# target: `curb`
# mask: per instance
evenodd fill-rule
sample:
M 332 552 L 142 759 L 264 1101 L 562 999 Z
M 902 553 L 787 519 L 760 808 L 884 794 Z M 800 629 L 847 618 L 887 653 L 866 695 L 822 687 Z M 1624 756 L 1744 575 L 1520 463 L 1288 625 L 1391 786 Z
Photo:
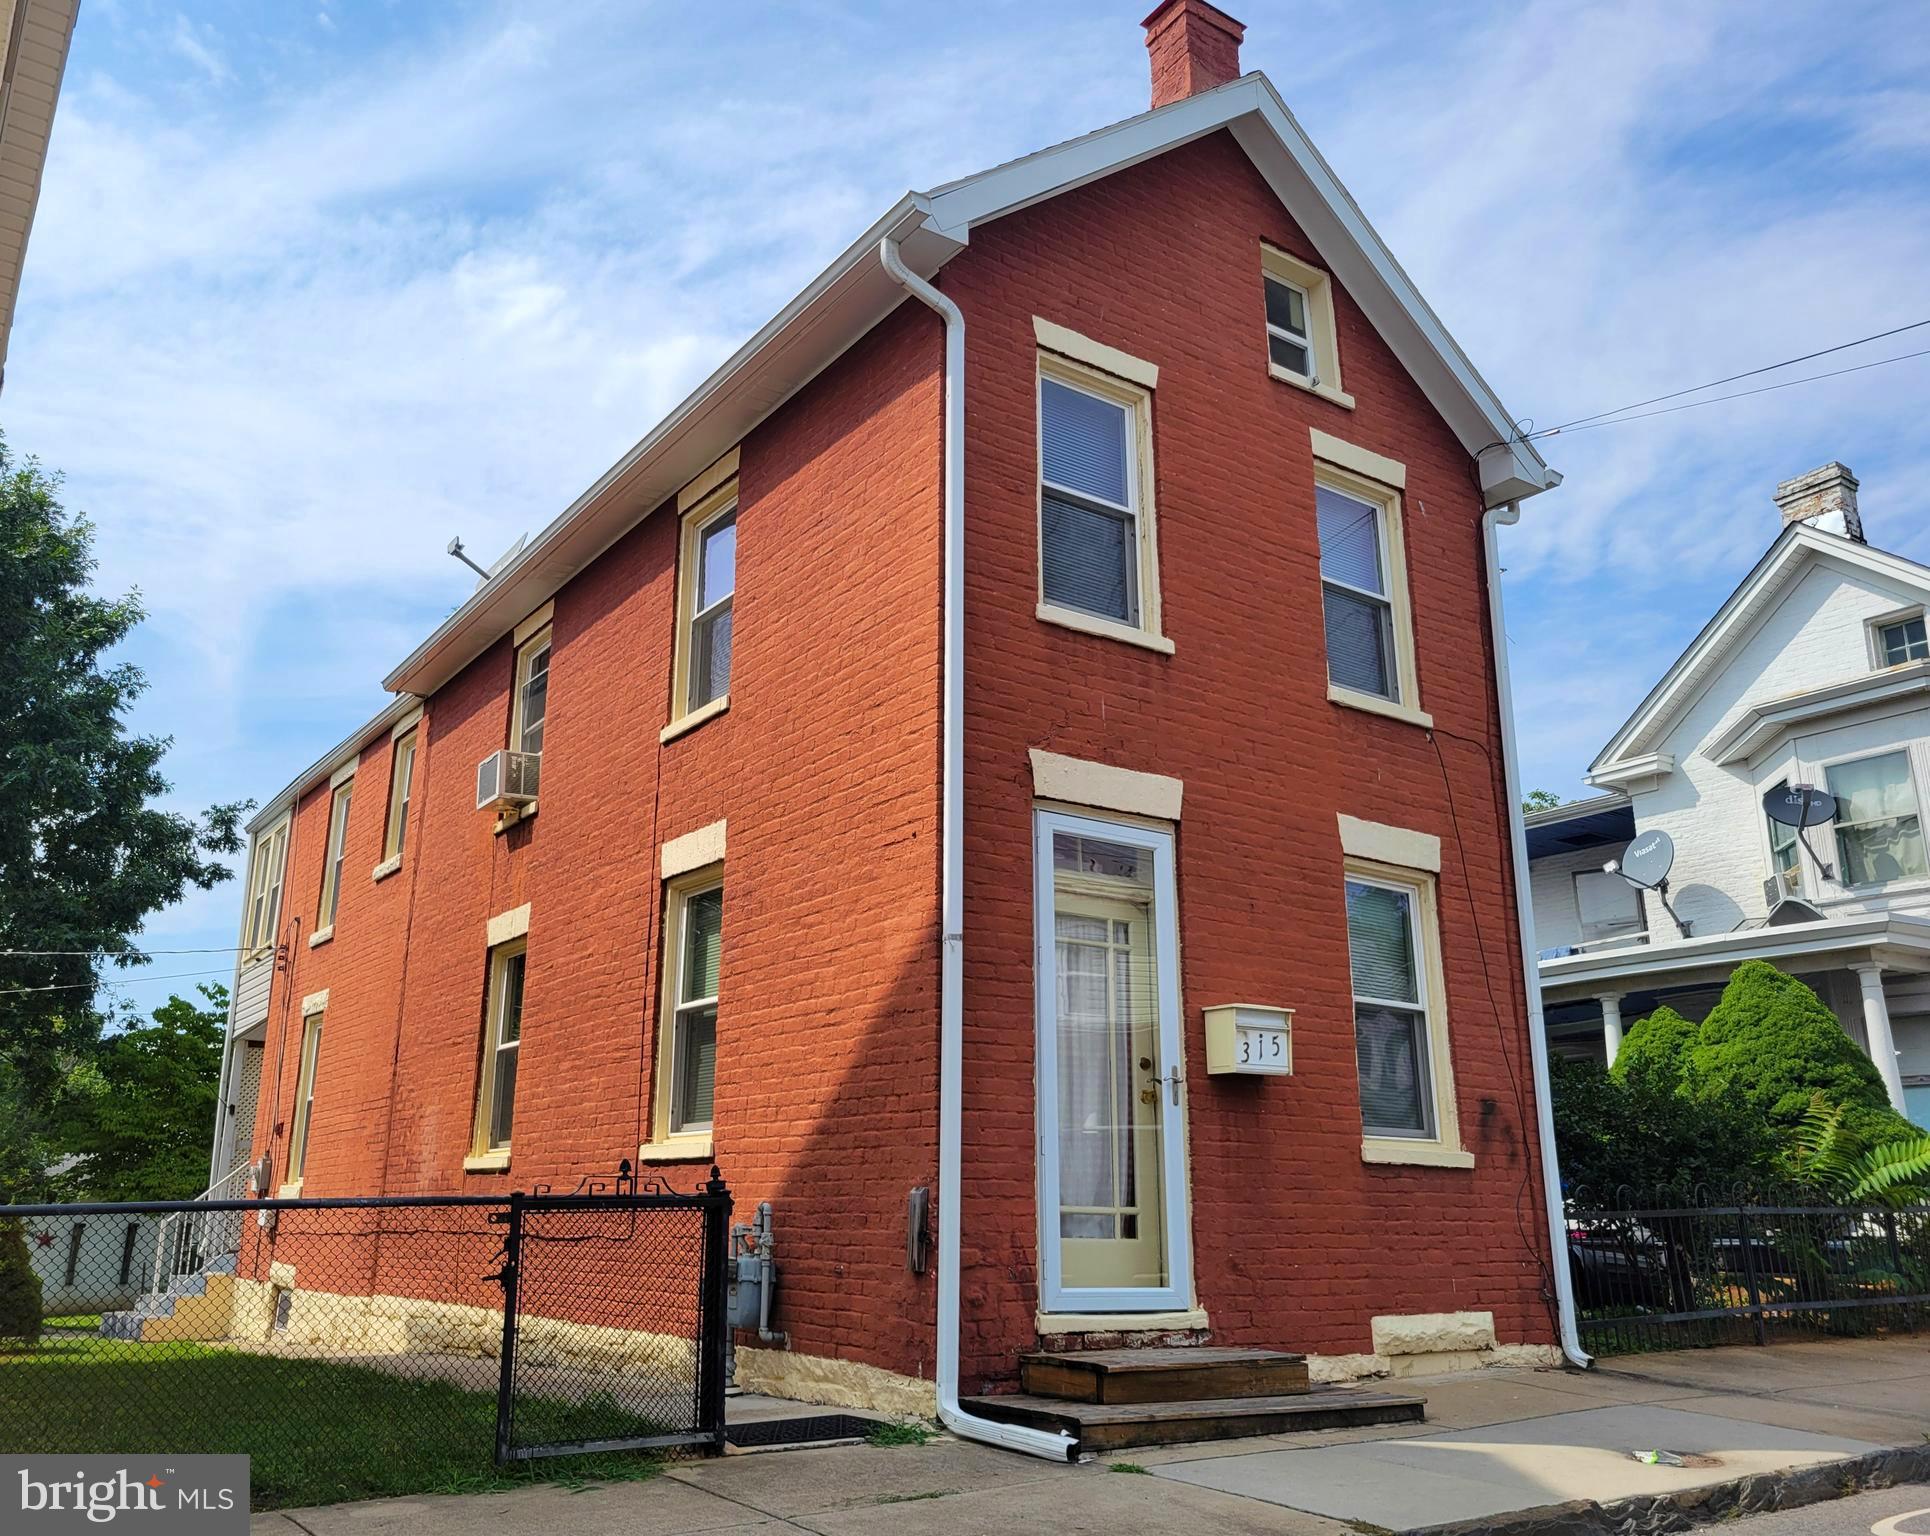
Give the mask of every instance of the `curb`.
M 1607 1502 L 1575 1501 L 1460 1522 L 1411 1529 L 1405 1536 L 1611 1536 L 1663 1536 L 1748 1515 L 1800 1508 L 1872 1489 L 1930 1480 L 1930 1445 L 1893 1448 L 1785 1472 L 1765 1473 L 1660 1495 L 1648 1495 Z

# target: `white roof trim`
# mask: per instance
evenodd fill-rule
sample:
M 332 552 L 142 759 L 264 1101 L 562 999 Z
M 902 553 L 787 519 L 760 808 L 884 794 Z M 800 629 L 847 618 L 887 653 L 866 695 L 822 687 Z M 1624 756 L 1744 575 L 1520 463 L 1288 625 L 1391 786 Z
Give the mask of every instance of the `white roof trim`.
M 1263 75 L 1257 73 L 924 194 L 908 194 L 495 576 L 481 587 L 384 680 L 389 689 L 430 694 L 747 433 L 905 300 L 904 291 L 884 276 L 875 254 L 881 237 L 897 238 L 910 269 L 929 278 L 967 243 L 973 227 L 1124 169 L 1222 128 L 1229 129 L 1340 280 L 1476 461 L 1487 506 L 1526 498 L 1561 481 L 1530 444 L 1517 441 L 1512 419 L 1420 295 Z
M 1523 816 L 1523 825 L 1529 828 L 1559 824 L 1629 806 L 1631 802 L 1628 795 L 1618 790 L 1612 790 L 1602 794 L 1551 807 L 1525 812 Z
M 1791 727 L 1917 694 L 1930 693 L 1930 662 L 1921 660 L 1751 705 L 1704 752 L 1714 762 L 1723 766 L 1752 759 L 1783 736 Z
M 1653 752 L 1665 732 L 1696 699 L 1725 662 L 1748 637 L 1802 568 L 1815 558 L 1830 558 L 1930 594 L 1930 568 L 1883 550 L 1799 523 L 1787 526 L 1591 763 L 1587 777 L 1590 783 L 1615 783 L 1634 775 L 1634 762 Z
M 1759 927 L 1665 943 L 1641 945 L 1542 960 L 1538 967 L 1543 987 L 1555 1002 L 1576 1001 L 1605 990 L 1646 991 L 1661 987 L 1691 985 L 1748 960 L 1825 956 L 1882 950 L 1881 961 L 1915 970 L 1930 970 L 1930 918 L 1878 912 L 1777 927 Z

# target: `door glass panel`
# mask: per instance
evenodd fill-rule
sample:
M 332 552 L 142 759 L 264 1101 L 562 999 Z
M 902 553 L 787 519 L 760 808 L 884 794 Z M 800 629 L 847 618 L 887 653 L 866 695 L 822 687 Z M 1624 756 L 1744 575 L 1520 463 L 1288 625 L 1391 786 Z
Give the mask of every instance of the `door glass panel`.
M 1060 832 L 1053 840 L 1057 1142 L 1059 1167 L 1059 1225 L 1061 1282 L 1071 1288 L 1152 1288 L 1168 1284 L 1161 1148 L 1168 1102 L 1160 1042 L 1158 963 L 1154 942 L 1152 858 L 1148 849 Z

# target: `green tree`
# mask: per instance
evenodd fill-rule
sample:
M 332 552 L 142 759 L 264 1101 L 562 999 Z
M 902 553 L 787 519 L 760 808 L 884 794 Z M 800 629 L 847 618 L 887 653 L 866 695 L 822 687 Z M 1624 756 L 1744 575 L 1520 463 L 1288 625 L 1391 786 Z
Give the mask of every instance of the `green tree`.
M 1744 1183 L 1774 1170 L 1782 1145 L 1769 1126 L 1742 1105 L 1728 1102 L 1699 1103 L 1677 1091 L 1673 1083 L 1651 1073 L 1623 1074 L 1619 1057 L 1614 1074 L 1595 1062 L 1553 1058 L 1550 1067 L 1558 1153 L 1565 1195 L 1583 1202 L 1614 1203 L 1624 1185 L 1641 1199 L 1663 1191 L 1687 1192 L 1699 1185 L 1719 1189 Z
M 32 1269 L 21 1220 L 0 1217 L 0 1339 L 15 1339 L 30 1345 L 37 1340 L 41 1328 L 43 1294 L 40 1279 Z
M 1527 792 L 1522 802 L 1522 809 L 1524 813 L 1558 807 L 1564 803 L 1559 794 L 1543 789 L 1535 789 Z
M 1654 1090 L 1671 1093 L 1681 1092 L 1688 1073 L 1689 1056 L 1697 1038 L 1698 1026 L 1664 1004 L 1629 1027 L 1611 1070 L 1617 1082 L 1639 1084 Z
M 214 806 L 197 819 L 155 805 L 171 788 L 159 769 L 168 739 L 130 735 L 123 717 L 146 683 L 138 667 L 108 658 L 143 616 L 137 594 L 106 598 L 92 593 L 91 524 L 61 506 L 58 481 L 31 459 L 18 460 L 0 440 L 0 758 L 0 1136 L 0 1200 L 36 1189 L 47 1155 L 47 1119 L 59 1083 L 99 1037 L 103 1021 L 91 1001 L 105 955 L 127 964 L 144 959 L 133 941 L 144 920 L 194 887 L 208 889 L 231 875 L 221 856 L 240 852 L 242 804 Z
M 56 1150 L 82 1160 L 56 1180 L 63 1197 L 90 1201 L 192 1199 L 206 1184 L 210 1133 L 215 1114 L 228 991 L 215 983 L 197 987 L 207 1006 L 176 995 L 152 1012 L 153 1022 L 107 1035 L 69 1075 L 55 1115 Z

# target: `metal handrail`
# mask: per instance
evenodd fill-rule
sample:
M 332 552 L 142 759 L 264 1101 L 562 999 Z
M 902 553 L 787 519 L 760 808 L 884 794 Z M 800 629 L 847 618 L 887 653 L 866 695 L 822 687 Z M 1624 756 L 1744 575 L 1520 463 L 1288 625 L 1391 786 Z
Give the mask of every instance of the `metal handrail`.
M 244 1162 L 214 1183 L 185 1208 L 172 1211 L 157 1224 L 154 1266 L 147 1294 L 154 1297 L 167 1291 L 177 1279 L 199 1274 L 211 1259 L 239 1249 L 240 1224 L 231 1204 L 246 1187 L 253 1166 Z M 220 1247 L 217 1240 L 227 1238 L 228 1247 Z

